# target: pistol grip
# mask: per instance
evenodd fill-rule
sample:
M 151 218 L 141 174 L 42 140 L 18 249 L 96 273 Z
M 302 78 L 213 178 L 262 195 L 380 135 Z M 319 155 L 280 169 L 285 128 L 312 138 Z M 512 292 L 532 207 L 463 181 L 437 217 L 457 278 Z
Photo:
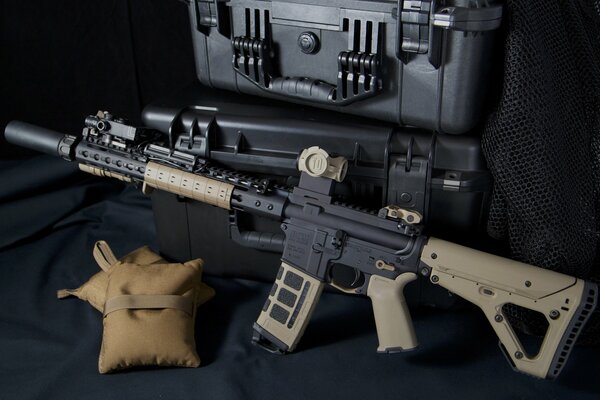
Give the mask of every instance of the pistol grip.
M 410 314 L 403 292 L 405 285 L 418 277 L 413 273 L 405 273 L 400 275 L 394 280 L 375 275 L 371 276 L 367 290 L 367 294 L 370 298 L 372 302 L 379 344 L 377 351 L 383 353 L 391 353 L 411 350 L 417 347 L 418 343 Z
M 278 272 L 276 280 L 257 320 L 254 325 L 253 343 L 259 345 L 269 351 L 276 353 L 285 354 L 294 350 L 304 331 L 316 306 L 325 283 L 284 262 L 283 262 Z

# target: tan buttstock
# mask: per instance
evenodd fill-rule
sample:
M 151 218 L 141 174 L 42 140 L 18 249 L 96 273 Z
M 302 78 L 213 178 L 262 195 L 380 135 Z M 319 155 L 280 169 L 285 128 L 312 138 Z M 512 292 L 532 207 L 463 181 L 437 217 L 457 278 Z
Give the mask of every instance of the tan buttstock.
M 390 353 L 402 351 L 407 351 L 417 347 L 418 343 L 410 314 L 403 292 L 405 285 L 418 277 L 413 273 L 405 273 L 400 275 L 394 280 L 375 275 L 371 276 L 368 287 L 367 294 L 370 298 L 372 302 L 379 344 L 377 352 Z
M 256 322 L 258 326 L 287 347 L 286 352 L 292 352 L 295 348 L 306 328 L 322 292 L 325 283 L 314 278 L 300 270 L 285 263 L 282 263 L 271 292 Z
M 431 282 L 439 285 L 475 304 L 482 309 L 499 338 L 506 355 L 516 370 L 541 378 L 552 378 L 557 376 L 564 365 L 577 336 L 594 308 L 597 291 L 596 286 L 573 277 L 493 255 L 434 238 L 430 238 L 423 251 L 421 261 L 432 269 L 430 277 Z M 545 316 L 550 325 L 537 355 L 527 355 L 501 308 L 506 304 L 513 304 L 539 312 Z
M 146 167 L 144 177 L 144 185 L 179 195 L 188 198 L 229 210 L 231 208 L 230 203 L 234 185 L 191 173 L 183 171 L 154 162 L 149 162 Z

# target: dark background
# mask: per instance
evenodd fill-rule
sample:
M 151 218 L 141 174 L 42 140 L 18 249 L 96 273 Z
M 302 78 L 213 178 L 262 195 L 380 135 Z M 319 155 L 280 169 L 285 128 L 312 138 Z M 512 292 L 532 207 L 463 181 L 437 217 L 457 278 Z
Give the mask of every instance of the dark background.
M 1 31 L 0 54 L 0 130 L 12 119 L 22 120 L 64 132 L 77 133 L 82 129 L 84 116 L 107 109 L 115 115 L 124 116 L 138 123 L 143 106 L 194 81 L 195 73 L 187 6 L 178 0 L 101 0 L 17 1 L 1 0 L 0 5 L 0 27 Z M 13 157 L 25 154 L 24 150 L 8 145 L 0 134 L 0 157 Z
M 200 369 L 147 369 L 105 376 L 97 374 L 97 359 L 103 324 L 98 312 L 76 300 L 56 301 L 55 290 L 65 287 L 76 287 L 98 270 L 90 253 L 95 240 L 108 240 L 118 257 L 146 243 L 157 248 L 150 201 L 134 188 L 78 173 L 73 165 L 56 158 L 34 154 L 0 141 L 0 276 L 0 399 L 57 398 L 225 398 L 229 399 L 334 398 L 450 398 L 527 399 L 598 398 L 600 387 L 597 378 L 598 348 L 576 349 L 558 382 L 534 379 L 512 371 L 498 349 L 496 336 L 481 313 L 469 309 L 449 311 L 413 310 L 413 316 L 422 347 L 416 353 L 385 356 L 375 353 L 377 340 L 369 299 L 325 293 L 296 354 L 284 357 L 273 356 L 249 344 L 251 327 L 271 286 L 243 280 L 208 279 L 218 296 L 199 311 L 196 338 L 203 365 Z M 174 0 L 86 0 L 42 1 L 0 1 L 0 129 L 13 118 L 65 132 L 79 133 L 84 116 L 103 108 L 137 122 L 144 105 L 184 87 L 196 78 L 186 5 Z

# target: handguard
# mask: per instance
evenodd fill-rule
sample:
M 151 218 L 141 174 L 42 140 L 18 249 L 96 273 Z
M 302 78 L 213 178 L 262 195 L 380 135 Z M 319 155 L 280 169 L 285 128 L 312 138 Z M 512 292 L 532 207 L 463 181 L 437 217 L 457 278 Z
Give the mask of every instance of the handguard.
M 515 370 L 541 378 L 556 378 L 565 364 L 578 336 L 595 307 L 598 289 L 596 285 L 570 276 L 479 251 L 431 237 L 423 250 L 421 262 L 430 269 L 430 280 L 480 307 L 488 319 L 499 338 L 501 348 Z M 538 354 L 534 355 L 527 354 L 503 312 L 504 304 L 512 304 L 539 312 L 545 316 L 549 325 Z
M 229 210 L 231 197 L 234 187 L 232 184 L 227 183 L 188 172 L 154 162 L 149 162 L 145 169 L 144 176 L 144 193 L 148 192 L 148 187 L 154 188 L 177 194 L 195 200 Z

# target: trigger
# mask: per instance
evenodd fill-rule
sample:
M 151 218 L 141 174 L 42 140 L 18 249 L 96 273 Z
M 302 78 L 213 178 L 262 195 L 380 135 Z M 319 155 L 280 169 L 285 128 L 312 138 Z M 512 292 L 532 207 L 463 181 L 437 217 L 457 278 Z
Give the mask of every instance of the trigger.
M 362 276 L 360 271 L 358 269 L 354 269 L 354 279 L 351 284 L 351 288 L 352 287 L 356 288 L 361 279 Z
M 361 294 L 365 288 L 365 283 L 366 279 L 364 274 L 359 270 L 355 268 L 351 268 L 341 264 L 334 264 L 329 271 L 328 283 L 333 287 L 347 294 Z M 335 271 L 340 272 L 336 274 L 333 272 Z M 350 268 L 353 272 L 349 271 Z

